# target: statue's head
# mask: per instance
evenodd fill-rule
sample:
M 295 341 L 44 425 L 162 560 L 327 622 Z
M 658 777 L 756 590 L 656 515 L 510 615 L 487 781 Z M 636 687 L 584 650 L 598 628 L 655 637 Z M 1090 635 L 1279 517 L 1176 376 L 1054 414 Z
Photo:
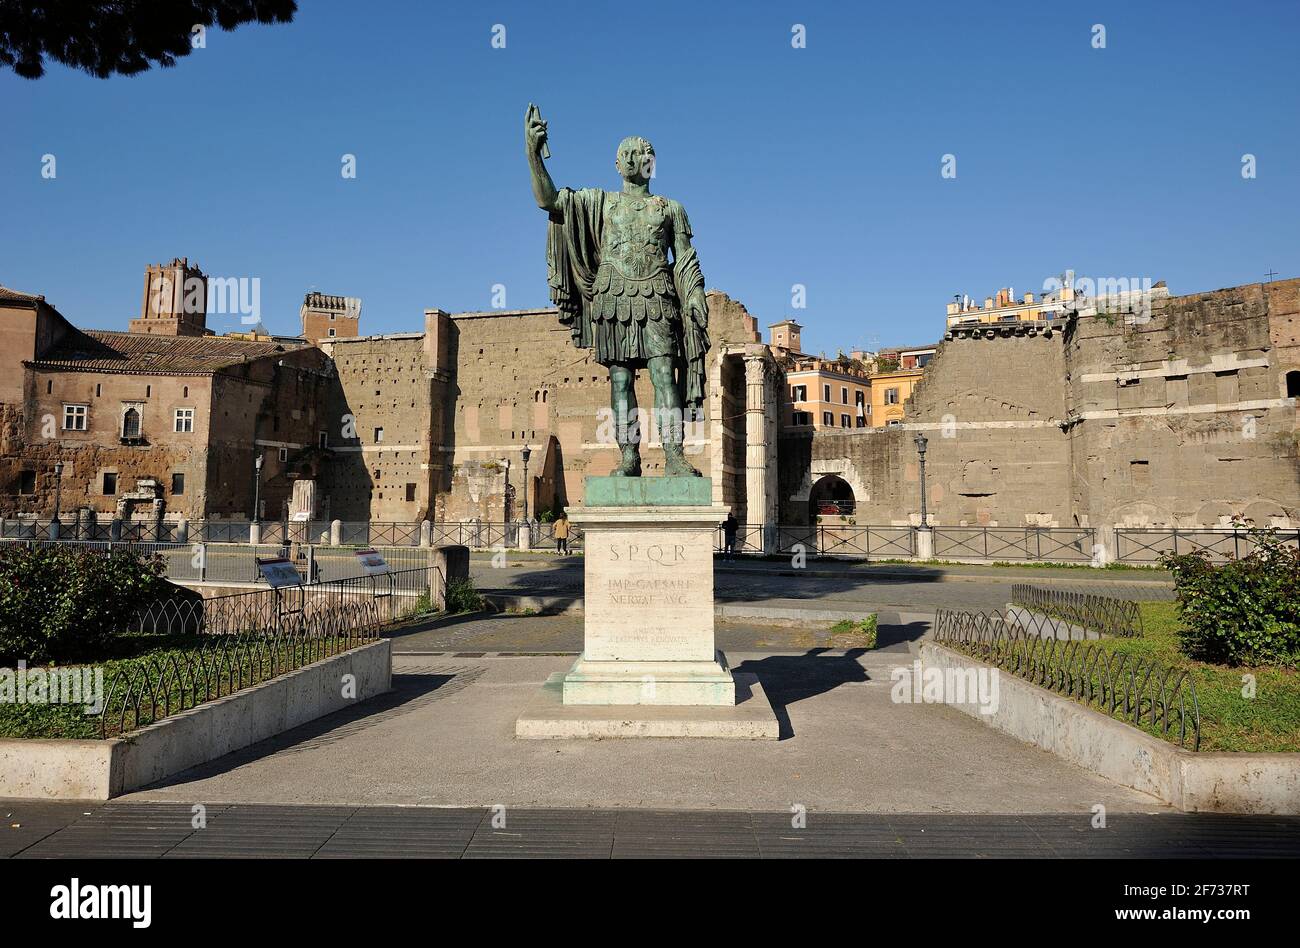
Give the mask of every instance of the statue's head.
M 616 156 L 616 167 L 621 177 L 627 181 L 640 184 L 648 183 L 653 175 L 655 156 L 653 145 L 647 140 L 638 136 L 629 136 L 619 144 Z

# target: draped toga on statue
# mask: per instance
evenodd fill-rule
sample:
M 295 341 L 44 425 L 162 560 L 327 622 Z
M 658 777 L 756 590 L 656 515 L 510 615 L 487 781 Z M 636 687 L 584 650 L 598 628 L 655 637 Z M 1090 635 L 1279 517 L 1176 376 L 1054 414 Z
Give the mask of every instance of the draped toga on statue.
M 684 403 L 698 410 L 706 392 L 705 360 L 709 346 L 707 329 L 683 314 L 682 301 L 703 287 L 703 278 L 694 247 L 669 262 L 669 250 L 679 245 L 674 236 L 692 236 L 686 212 L 679 202 L 656 195 L 632 195 L 589 188 L 578 190 L 560 189 L 548 226 L 547 259 L 550 296 L 578 346 L 592 350 L 598 364 L 641 368 L 650 359 L 671 354 L 684 376 Z

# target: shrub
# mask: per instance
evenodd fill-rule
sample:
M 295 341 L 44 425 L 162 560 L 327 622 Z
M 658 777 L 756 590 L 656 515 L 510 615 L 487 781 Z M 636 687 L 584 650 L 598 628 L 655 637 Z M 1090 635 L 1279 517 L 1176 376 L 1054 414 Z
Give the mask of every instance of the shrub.
M 59 662 L 98 657 L 111 638 L 127 630 L 141 609 L 165 593 L 162 559 L 124 550 L 102 553 L 56 545 L 31 547 L 8 543 L 0 549 L 0 661 Z
M 485 606 L 482 596 L 477 592 L 471 578 L 453 580 L 447 587 L 445 609 L 446 613 L 457 613 L 479 611 Z
M 1173 573 L 1183 627 L 1179 634 L 1181 650 L 1188 656 L 1201 661 L 1232 665 L 1295 664 L 1300 657 L 1300 550 L 1283 545 L 1272 530 L 1251 529 L 1251 535 L 1257 546 L 1250 555 L 1215 566 L 1204 552 L 1162 557 L 1161 563 Z

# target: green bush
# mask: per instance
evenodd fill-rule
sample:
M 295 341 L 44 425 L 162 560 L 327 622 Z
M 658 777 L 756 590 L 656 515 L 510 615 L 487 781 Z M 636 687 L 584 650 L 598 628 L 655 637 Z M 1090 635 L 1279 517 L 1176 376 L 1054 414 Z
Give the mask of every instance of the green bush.
M 471 579 L 466 578 L 451 581 L 447 586 L 445 610 L 448 613 L 458 613 L 478 611 L 484 607 L 483 597 L 477 592 Z
M 1181 650 L 1190 657 L 1205 662 L 1233 665 L 1295 665 L 1300 658 L 1300 550 L 1282 545 L 1272 529 L 1253 529 L 1250 534 L 1257 545 L 1251 555 L 1216 566 L 1203 551 L 1181 555 L 1165 555 L 1160 562 L 1173 573 L 1183 627 L 1179 634 Z
M 58 545 L 30 546 L 7 543 L 0 548 L 0 661 L 59 662 L 97 658 L 110 640 L 128 629 L 140 610 L 164 594 L 167 585 L 162 576 L 164 568 L 160 558 L 123 550 L 101 553 Z

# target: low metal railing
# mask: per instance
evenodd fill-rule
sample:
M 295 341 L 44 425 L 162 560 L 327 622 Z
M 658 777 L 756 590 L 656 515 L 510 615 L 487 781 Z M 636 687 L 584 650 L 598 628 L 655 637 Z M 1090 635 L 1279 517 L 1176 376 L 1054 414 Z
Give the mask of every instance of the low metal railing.
M 1092 594 L 1061 590 L 1028 584 L 1013 584 L 1010 603 L 1055 619 L 1059 619 L 1086 630 L 1119 637 L 1134 637 L 1142 635 L 1143 629 L 1141 613 L 1137 603 L 1133 601 Z
M 1165 552 L 1178 555 L 1201 551 L 1207 553 L 1212 560 L 1218 562 L 1246 557 L 1258 547 L 1258 541 L 1249 529 L 1217 528 L 1142 528 L 1116 527 L 1116 560 L 1129 563 L 1156 563 Z M 1300 547 L 1300 529 L 1278 529 L 1273 533 L 1279 542 L 1292 547 Z
M 298 587 L 260 590 L 209 599 L 174 599 L 158 601 L 140 613 L 130 631 L 174 637 L 198 637 L 197 648 L 178 648 L 123 663 L 107 680 L 100 726 L 102 737 L 124 733 L 378 639 L 384 627 L 432 606 L 432 567 Z
M 1076 562 L 1093 560 L 1095 531 L 1091 528 L 1055 527 L 1036 527 L 936 526 L 932 528 L 933 554 L 936 558 L 973 558 L 997 561 L 1016 560 Z
M 1200 716 L 1194 682 L 1188 670 L 1111 651 L 1090 640 L 1062 639 L 1038 634 L 1002 613 L 939 611 L 936 616 L 932 640 L 1039 685 L 1158 734 L 1163 738 L 1198 751 L 1200 744 Z
M 280 633 L 213 636 L 196 651 L 167 653 L 138 660 L 116 671 L 106 686 L 100 725 L 101 737 L 123 734 L 279 676 L 375 640 L 375 636 L 362 633 L 316 634 L 299 627 Z

